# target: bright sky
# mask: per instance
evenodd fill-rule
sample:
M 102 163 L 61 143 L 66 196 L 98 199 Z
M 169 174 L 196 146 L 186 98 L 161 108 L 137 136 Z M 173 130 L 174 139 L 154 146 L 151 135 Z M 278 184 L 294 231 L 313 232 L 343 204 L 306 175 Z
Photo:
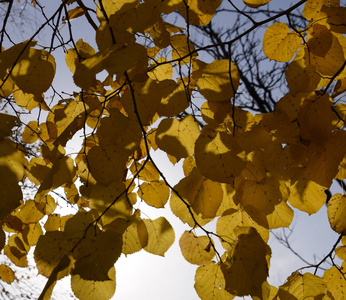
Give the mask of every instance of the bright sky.
M 144 251 L 126 257 L 122 256 L 116 263 L 117 283 L 117 289 L 114 299 L 168 300 L 185 299 L 199 299 L 194 289 L 194 278 L 196 267 L 186 262 L 180 252 L 178 241 L 184 230 L 190 229 L 171 213 L 169 208 L 157 210 L 141 204 L 139 208 L 150 218 L 154 219 L 162 215 L 166 217 L 175 230 L 176 241 L 166 254 L 166 258 L 155 256 Z M 290 238 L 291 246 L 306 259 L 311 262 L 315 261 L 314 254 L 317 261 L 329 252 L 338 236 L 329 228 L 325 206 L 317 214 L 310 216 L 304 213 L 296 213 L 291 228 L 294 232 Z M 269 282 L 276 286 L 282 284 L 287 277 L 298 268 L 305 265 L 286 248 L 281 245 L 275 238 L 271 237 L 269 244 L 273 252 L 271 263 Z M 59 92 L 64 91 L 70 92 L 79 90 L 73 86 L 71 72 L 65 67 L 60 67 L 65 65 L 63 53 L 56 57 L 57 73 L 54 84 Z M 160 166 L 171 185 L 175 185 L 182 177 L 181 163 L 174 167 L 170 164 L 164 154 L 154 154 L 154 160 Z M 86 41 L 95 44 L 89 29 L 89 25 L 76 20 L 73 24 L 78 34 L 77 40 L 81 37 Z M 67 294 L 69 290 L 69 283 L 64 279 L 63 283 L 59 283 L 55 289 L 56 293 L 56 299 L 60 299 L 66 289 L 66 299 L 70 299 Z M 80 141 L 69 144 L 68 152 L 72 153 L 79 149 Z M 50 33 L 44 31 L 40 38 L 44 40 L 45 44 L 50 40 Z M 56 4 L 52 1 L 47 1 L 47 7 L 50 11 L 47 15 L 49 16 Z M 35 15 L 31 15 L 31 21 L 35 22 Z M 60 30 L 67 32 L 67 26 Z M 281 5 L 282 1 L 275 1 Z M 36 279 L 33 284 L 38 284 Z

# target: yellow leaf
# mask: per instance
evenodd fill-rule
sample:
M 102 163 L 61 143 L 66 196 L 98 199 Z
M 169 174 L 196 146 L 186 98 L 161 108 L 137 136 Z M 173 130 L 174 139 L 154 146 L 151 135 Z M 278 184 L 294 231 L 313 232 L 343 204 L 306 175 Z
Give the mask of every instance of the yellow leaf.
M 124 108 L 130 117 L 132 121 L 138 117 L 133 113 L 137 112 L 143 126 L 144 125 L 151 125 L 157 118 L 156 112 L 161 103 L 161 97 L 162 97 L 159 83 L 149 78 L 147 81 L 131 84 L 134 91 L 133 94 L 129 88 L 123 95 L 121 99 L 121 102 Z
M 114 295 L 116 286 L 115 277 L 115 269 L 116 268 L 112 267 L 107 274 L 108 280 L 98 281 L 90 280 L 86 280 L 82 278 L 77 274 L 76 275 L 72 275 L 71 280 L 71 287 L 76 297 L 81 300 L 106 300 L 110 299 Z
M 123 75 L 126 70 L 134 69 L 140 73 L 146 71 L 147 67 L 147 54 L 144 46 L 134 43 L 119 49 L 116 45 L 98 52 L 93 56 L 84 60 L 80 63 L 76 65 L 76 69 L 73 78 L 76 85 L 86 90 L 97 85 L 96 75 L 105 69 L 111 75 Z
M 95 50 L 87 43 L 86 43 L 81 39 L 79 39 L 76 44 L 76 48 L 81 58 L 84 59 L 92 57 L 95 53 Z M 74 73 L 76 69 L 76 65 L 79 63 L 79 59 L 78 54 L 77 54 L 75 49 L 69 49 L 66 51 L 65 58 L 66 64 L 71 72 Z
M 159 148 L 169 154 L 174 156 L 178 162 L 181 158 L 185 158 L 193 154 L 194 152 L 195 143 L 199 135 L 200 131 L 198 124 L 194 119 L 193 116 L 189 115 L 184 118 L 185 119 L 180 120 L 169 118 L 162 120 L 159 125 L 155 136 L 156 142 Z
M 342 300 L 346 299 L 345 294 L 346 296 L 346 283 L 343 274 L 341 274 L 340 270 L 335 267 L 331 267 L 330 269 L 326 270 L 323 276 L 323 278 L 328 287 L 328 291 L 332 294 L 333 298 L 331 299 L 338 299 Z
M 43 233 L 40 223 L 33 223 L 25 225 L 24 229 L 22 233 L 24 241 L 30 246 L 35 246 L 37 243 L 40 236 L 44 234 Z
M 346 152 L 346 132 L 343 130 L 339 130 L 332 132 L 327 141 L 321 144 L 317 143 L 315 144 L 311 144 L 309 148 L 307 148 L 307 152 L 306 154 L 309 159 L 305 166 L 302 176 L 309 179 L 314 181 L 324 187 L 328 187 L 332 184 L 332 180 L 337 176 L 339 164 L 341 163 Z
M 44 217 L 44 214 L 37 208 L 36 203 L 36 202 L 32 200 L 27 200 L 24 205 L 19 212 L 19 217 L 23 223 L 27 224 L 32 223 L 36 223 Z
M 102 224 L 104 225 L 109 224 L 113 221 L 118 218 L 128 219 L 132 214 L 132 207 L 127 198 L 126 197 L 125 190 L 126 188 L 124 184 L 119 182 L 114 182 L 109 185 L 96 184 L 96 185 L 89 184 L 88 186 L 83 186 L 79 189 L 84 198 L 88 199 L 91 203 L 89 205 L 91 209 L 95 209 L 99 215 L 102 215 Z M 108 210 L 105 212 L 106 208 Z
M 263 50 L 265 54 L 269 59 L 274 60 L 281 62 L 286 62 L 292 59 L 294 55 L 300 46 L 302 42 L 301 37 L 295 32 L 289 32 L 289 27 L 284 23 L 275 23 L 268 27 L 264 35 L 263 42 Z
M 315 49 L 315 53 L 311 52 L 306 48 L 305 51 L 305 55 L 304 60 L 305 58 L 306 63 L 316 67 L 316 71 L 322 76 L 320 77 L 327 76 L 331 77 L 337 73 L 342 66 L 345 60 L 343 47 L 345 43 L 345 37 L 341 36 L 336 36 L 334 33 L 331 38 L 331 43 L 330 47 L 326 48 L 324 47 L 322 51 L 316 50 Z M 327 37 L 323 35 L 319 37 L 320 43 L 326 43 L 330 42 Z M 318 44 L 313 46 L 318 49 Z M 323 56 L 320 56 L 321 52 L 323 53 Z M 312 42 L 315 40 L 313 38 Z
M 27 267 L 28 265 L 27 254 L 30 248 L 25 242 L 21 233 L 11 235 L 8 239 L 7 245 L 4 248 L 4 253 L 16 266 L 21 267 Z
M 346 196 L 338 193 L 334 195 L 333 195 L 331 199 L 329 200 L 327 209 L 328 217 L 331 227 L 333 230 L 339 233 L 346 234 Z
M 32 48 L 30 48 L 28 55 L 29 56 L 23 57 L 19 61 L 15 66 L 12 72 L 12 77 L 16 84 L 23 92 L 28 93 L 34 94 L 36 96 L 40 96 L 44 92 L 48 90 L 53 80 L 55 73 L 55 61 L 53 56 L 44 50 L 39 50 Z
M 88 107 L 87 104 L 83 103 L 82 101 L 78 101 L 73 99 L 67 99 L 63 101 L 68 103 L 66 105 L 58 106 L 57 109 L 52 109 L 54 112 L 54 123 L 59 130 L 62 130 L 59 128 L 67 128 L 74 120 L 77 117 L 81 114 L 85 112 Z
M 87 155 L 89 166 L 89 170 L 91 174 L 99 184 L 108 185 L 114 182 L 121 180 L 124 174 L 125 166 L 128 159 L 128 155 L 125 150 L 121 148 L 109 149 L 104 149 L 99 146 L 93 146 L 89 151 Z
M 161 58 L 157 59 L 157 64 L 153 64 L 152 62 L 152 70 L 148 72 L 148 75 L 151 79 L 159 81 L 167 80 L 171 80 L 173 75 L 173 69 L 171 64 L 169 63 L 165 63 L 166 61 L 167 60 L 163 57 L 159 57 Z
M 318 1 L 312 0 L 307 0 L 307 2 L 306 2 L 303 10 L 302 13 L 306 19 L 310 21 L 320 14 L 321 10 L 324 5 L 327 6 L 331 5 L 330 4 L 334 5 L 339 6 L 339 0 L 322 0 Z
M 280 203 L 276 205 L 275 206 L 273 212 L 270 213 L 267 217 L 268 222 L 269 226 L 270 229 L 274 229 L 282 227 L 289 227 L 293 219 L 294 213 L 294 212 L 290 206 L 285 202 L 287 201 L 280 201 Z
M 76 7 L 68 11 L 67 12 L 67 17 L 70 21 L 71 20 L 75 19 L 85 14 L 85 10 L 83 8 L 79 7 Z M 64 17 L 63 20 L 64 22 L 68 22 L 67 21 Z
M 30 121 L 25 127 L 22 135 L 22 139 L 24 143 L 32 143 L 36 142 L 39 136 L 39 130 L 37 121 Z
M 104 0 L 103 2 L 103 6 L 108 16 L 110 16 L 114 14 L 119 14 L 123 13 L 127 10 L 129 10 L 135 7 L 140 1 L 138 0 Z M 98 15 L 97 15 L 99 19 L 104 17 L 103 13 L 101 11 L 99 6 L 97 6 L 97 11 Z
M 309 34 L 307 40 L 309 48 L 310 53 L 311 53 L 317 56 L 323 57 L 327 54 L 330 49 L 332 45 L 333 35 L 329 29 L 325 26 L 317 23 L 318 24 L 314 24 L 312 28 L 309 32 Z
M 45 230 L 48 231 L 58 231 L 60 226 L 60 215 L 58 214 L 53 214 L 49 215 L 47 220 L 44 226 Z
M 285 75 L 288 86 L 290 90 L 290 93 L 294 96 L 302 92 L 307 93 L 314 91 L 317 87 L 320 81 L 321 77 L 317 74 L 312 66 L 306 66 L 304 58 L 303 59 L 295 60 L 291 62 L 285 71 Z
M 161 105 L 157 108 L 157 112 L 160 116 L 173 117 L 177 116 L 182 112 L 189 106 L 189 102 L 183 82 L 181 80 L 177 83 L 173 80 L 165 80 L 165 81 L 160 82 L 159 88 L 160 87 L 162 91 Z M 189 84 L 190 91 L 191 93 L 192 88 Z
M 180 60 L 181 65 L 182 64 L 187 64 L 191 62 L 189 61 L 197 57 L 197 53 L 195 53 L 191 54 L 191 52 L 195 50 L 193 45 L 190 40 L 189 42 L 187 36 L 182 34 L 172 35 L 171 38 L 172 56 L 172 60 Z
M 43 198 L 47 193 L 56 188 L 66 183 L 74 181 L 74 177 L 76 172 L 73 159 L 66 156 L 62 156 L 56 160 L 46 177 L 41 184 L 35 196 L 34 200 L 39 204 Z
M 126 255 L 135 253 L 139 251 L 148 244 L 148 234 L 147 229 L 145 225 L 141 220 L 140 215 L 136 216 L 137 212 L 135 212 L 133 216 L 131 218 L 131 223 L 126 229 L 123 234 L 123 236 L 122 253 Z
M 269 247 L 263 240 L 254 228 L 250 227 L 244 227 L 244 233 L 239 234 L 237 244 L 233 251 L 229 253 L 226 262 L 221 265 L 221 269 L 224 275 L 226 283 L 226 290 L 233 295 L 242 296 L 248 295 L 262 297 L 262 284 L 265 282 L 268 275 L 269 262 L 269 258 L 271 254 L 271 251 Z
M 340 246 L 335 249 L 335 254 L 342 260 L 346 260 L 346 246 Z
M 143 180 L 149 182 L 153 181 L 157 181 L 161 178 L 157 170 L 152 162 L 150 161 L 139 163 L 135 161 L 131 166 L 130 169 L 133 175 L 138 177 L 138 179 Z M 139 173 L 139 174 L 136 173 L 140 172 Z
M 93 281 L 104 281 L 109 280 L 108 274 L 110 270 L 114 265 L 116 261 L 120 256 L 122 247 L 122 238 L 120 234 L 110 230 L 105 231 L 95 230 L 93 229 L 91 235 L 89 231 L 84 239 L 80 242 L 76 248 L 74 248 L 73 255 L 76 260 L 74 268 L 72 271 L 72 275 L 79 275 L 81 279 Z
M 268 4 L 271 0 L 243 0 L 243 1 L 246 5 L 250 7 L 255 8 Z
M 324 187 L 312 181 L 302 178 L 294 183 L 290 188 L 290 196 L 288 200 L 290 204 L 294 207 L 306 212 L 310 215 L 317 212 L 322 207 L 325 202 L 326 198 L 325 189 Z
M 187 9 L 185 5 L 184 4 L 180 10 L 180 11 L 183 16 L 188 24 L 200 26 L 207 25 L 211 20 L 215 14 L 218 7 L 220 6 L 221 2 L 220 0 L 209 0 L 205 1 L 193 0 L 187 0 L 187 4 L 189 8 L 189 14 L 187 19 Z
M 180 190 L 178 189 L 185 189 L 187 185 L 184 183 L 177 183 L 179 184 L 174 187 L 174 191 L 175 190 L 179 193 L 180 197 L 173 191 L 171 195 L 170 202 L 170 207 L 172 211 L 172 213 L 180 219 L 183 223 L 187 223 L 190 227 L 194 227 L 196 226 L 195 221 L 202 226 L 208 223 L 214 219 L 210 218 L 203 218 L 201 214 L 196 214 L 196 213 L 190 204 L 180 194 Z M 181 196 L 184 200 L 180 199 Z M 183 200 L 186 202 L 184 204 Z M 193 186 L 191 186 L 192 190 Z
M 24 174 L 23 172 L 24 168 L 24 157 L 22 152 L 16 149 L 15 144 L 9 140 L 0 140 L 0 175 L 1 179 L 0 186 L 0 219 L 2 219 L 7 215 L 11 213 L 16 207 L 20 205 L 20 201 L 22 198 L 22 193 L 21 189 L 18 184 L 18 181 L 21 180 Z
M 199 215 L 203 218 L 214 218 L 223 199 L 223 193 L 221 185 L 217 182 L 214 182 L 206 178 L 201 175 L 197 168 L 194 168 L 189 174 L 189 175 L 184 178 L 175 186 L 175 190 L 179 192 L 179 194 L 191 207 L 195 213 Z
M 0 276 L 1 280 L 7 283 L 7 284 L 11 284 L 15 279 L 15 276 L 13 270 L 8 266 L 4 264 L 1 264 L 0 267 Z
M 261 180 L 248 180 L 248 179 L 236 181 L 235 185 L 236 193 L 234 197 L 234 200 L 236 204 L 240 203 L 242 206 L 251 205 L 261 211 L 267 215 L 273 212 L 275 206 L 279 204 L 279 203 L 282 198 L 282 194 L 280 190 L 280 184 L 278 180 L 274 177 L 267 177 Z
M 206 236 L 195 236 L 194 232 L 189 231 L 185 231 L 181 237 L 179 241 L 180 248 L 182 253 L 184 257 L 189 263 L 199 265 L 206 265 L 212 260 L 215 255 L 214 249 L 211 244 L 213 242 Z
M 170 188 L 166 185 L 164 181 L 152 181 L 150 182 L 145 182 L 140 185 L 138 192 L 139 197 L 145 201 L 148 205 L 158 208 L 163 208 L 168 200 L 170 192 Z
M 267 243 L 269 239 L 269 235 L 268 222 L 264 214 L 259 210 L 251 206 L 247 206 L 243 209 L 238 210 L 232 209 L 225 211 L 223 215 L 218 219 L 216 229 L 219 236 L 223 239 L 222 244 L 225 249 L 231 249 L 233 248 L 237 238 L 235 230 L 238 226 L 245 227 L 251 227 L 255 228 L 260 235 L 263 240 Z
M 228 293 L 225 289 L 226 282 L 225 281 L 224 276 L 221 270 L 220 265 L 213 262 L 209 262 L 208 264 L 199 267 L 196 272 L 195 278 L 195 282 L 194 286 L 197 293 L 200 298 L 206 300 L 230 300 L 234 298 L 234 296 Z
M 59 264 L 63 257 L 71 251 L 78 241 L 78 239 L 69 238 L 65 232 L 57 231 L 48 231 L 40 237 L 35 248 L 34 253 L 34 257 L 36 264 L 37 269 L 40 274 L 48 278 L 50 277 L 55 268 Z M 57 279 L 60 279 L 69 274 L 72 266 L 70 265 L 65 271 L 61 273 Z
M 214 181 L 225 183 L 233 183 L 234 177 L 239 175 L 247 163 L 243 160 L 244 154 L 235 137 L 225 132 L 215 132 L 211 131 L 206 127 L 204 127 L 201 134 L 196 142 L 195 149 L 195 157 L 197 166 L 202 175 Z
M 160 217 L 154 220 L 144 219 L 142 221 L 145 225 L 147 229 L 148 235 L 148 244 L 143 248 L 148 252 L 157 255 L 163 256 L 173 243 L 175 239 L 174 231 L 172 227 L 168 221 L 164 217 Z
M 327 285 L 325 281 L 321 278 L 310 273 L 306 273 L 302 275 L 298 272 L 295 273 L 288 277 L 286 283 L 279 287 L 278 295 L 280 299 L 320 299 L 324 296 L 327 291 Z
M 206 65 L 202 70 L 202 76 L 197 81 L 197 86 L 200 92 L 207 100 L 212 101 L 229 101 L 235 94 L 240 84 L 240 76 L 237 67 L 234 62 L 231 62 L 231 66 L 228 59 L 224 59 L 220 60 L 215 60 L 211 63 Z

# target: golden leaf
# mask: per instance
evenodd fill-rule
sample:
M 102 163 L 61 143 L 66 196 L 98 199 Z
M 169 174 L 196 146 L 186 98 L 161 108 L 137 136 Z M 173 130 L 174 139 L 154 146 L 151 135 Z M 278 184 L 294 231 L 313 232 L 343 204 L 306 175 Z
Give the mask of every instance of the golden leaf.
M 185 231 L 179 240 L 180 249 L 184 257 L 189 263 L 199 265 L 204 265 L 208 264 L 215 255 L 215 252 L 211 244 L 213 242 L 206 236 L 195 236 L 194 232 L 189 231 Z
M 53 56 L 44 50 L 38 50 L 31 47 L 28 54 L 26 57 L 22 57 L 19 61 L 15 66 L 12 72 L 12 77 L 17 86 L 24 92 L 33 94 L 36 96 L 40 96 L 44 92 L 48 90 L 53 80 L 55 73 L 55 61 Z
M 198 295 L 201 299 L 210 300 L 230 300 L 234 298 L 234 296 L 227 292 L 225 288 L 226 283 L 222 272 L 220 266 L 221 265 L 214 262 L 209 262 L 208 264 L 199 267 L 196 272 L 195 278 L 195 282 L 194 286 Z
M 163 256 L 173 243 L 175 239 L 174 231 L 172 227 L 168 221 L 164 217 L 160 217 L 154 220 L 144 219 L 142 221 L 145 225 L 147 229 L 148 235 L 148 244 L 143 248 L 148 252 L 157 255 Z
M 90 201 L 89 205 L 91 209 L 95 209 L 99 215 L 102 215 L 102 224 L 104 225 L 109 224 L 113 221 L 118 218 L 128 219 L 132 214 L 132 207 L 127 198 L 126 197 L 125 190 L 126 188 L 124 184 L 119 182 L 114 182 L 108 185 L 98 184 L 94 185 L 90 184 L 87 187 L 83 185 L 80 189 L 82 196 Z M 106 208 L 108 210 L 105 212 Z
M 106 300 L 111 299 L 115 292 L 116 285 L 115 278 L 115 269 L 116 268 L 112 267 L 107 274 L 108 280 L 97 281 L 93 280 L 88 280 L 84 279 L 78 274 L 71 276 L 71 287 L 76 297 L 81 300 Z
M 76 260 L 72 272 L 73 275 L 79 275 L 81 279 L 93 281 L 106 281 L 112 279 L 108 277 L 109 270 L 114 266 L 116 260 L 120 257 L 122 246 L 122 235 L 110 230 L 105 231 L 95 230 L 93 228 L 91 235 L 89 232 L 84 239 L 80 242 L 76 248 L 74 248 L 73 255 Z
M 317 212 L 322 207 L 325 202 L 326 198 L 325 189 L 324 187 L 312 181 L 302 178 L 295 182 L 290 188 L 290 196 L 288 200 L 290 204 L 294 207 L 306 212 L 310 215 Z
M 234 246 L 237 238 L 235 230 L 238 226 L 245 227 L 251 227 L 255 228 L 260 235 L 263 240 L 267 243 L 269 239 L 269 235 L 268 222 L 263 212 L 259 210 L 254 207 L 248 205 L 243 209 L 238 210 L 232 209 L 225 211 L 223 215 L 219 218 L 217 222 L 217 226 L 216 230 L 219 236 L 223 239 L 222 244 L 225 249 L 232 249 Z
M 169 188 L 164 181 L 160 180 L 162 181 L 157 181 L 145 182 L 140 185 L 138 192 L 139 197 L 145 201 L 148 205 L 158 208 L 163 208 L 167 202 L 170 194 L 170 190 Z
M 139 215 L 139 211 L 135 211 L 135 212 L 131 218 L 131 222 L 126 229 L 123 234 L 122 238 L 123 242 L 122 247 L 122 253 L 126 255 L 135 253 L 139 251 L 148 244 L 148 234 L 147 229 L 145 225 L 141 220 L 142 220 Z
M 345 279 L 343 275 L 340 271 L 340 270 L 335 267 L 331 267 L 330 269 L 326 270 L 323 276 L 324 282 L 327 284 L 328 290 L 332 295 L 333 299 L 338 299 L 343 300 L 345 299 L 346 291 L 346 286 Z
M 262 297 L 262 284 L 265 282 L 268 275 L 269 262 L 269 258 L 271 254 L 271 251 L 269 247 L 263 240 L 254 228 L 250 227 L 244 227 L 244 232 L 239 235 L 237 244 L 233 251 L 229 253 L 226 262 L 221 265 L 221 269 L 224 275 L 226 283 L 226 290 L 233 295 L 242 296 L 248 295 Z
M 8 266 L 4 264 L 1 264 L 0 267 L 0 276 L 1 280 L 7 283 L 7 284 L 11 284 L 15 279 L 15 276 L 13 270 Z
M 327 285 L 325 281 L 321 278 L 317 276 L 310 273 L 306 273 L 302 275 L 298 272 L 297 272 L 288 277 L 286 283 L 279 287 L 278 296 L 281 299 L 288 299 L 292 298 L 301 299 L 309 299 L 307 298 L 315 299 L 322 298 L 327 291 Z
M 35 196 L 34 200 L 39 204 L 43 198 L 47 193 L 56 188 L 66 183 L 74 181 L 74 177 L 76 173 L 74 162 L 72 158 L 65 156 L 63 156 L 58 158 L 51 168 L 47 175 L 44 179 Z
M 190 40 L 189 42 L 186 36 L 182 34 L 172 35 L 171 38 L 172 56 L 172 60 L 179 60 L 181 64 L 187 64 L 191 62 L 189 61 L 197 57 L 197 53 L 192 53 L 194 54 L 190 53 L 195 50 L 194 47 Z
M 200 92 L 207 100 L 212 101 L 229 101 L 235 94 L 240 84 L 240 76 L 236 64 L 233 62 L 230 63 L 228 59 L 223 59 L 221 60 L 215 60 L 211 63 L 206 65 L 202 70 L 202 75 L 197 81 L 197 85 Z
M 346 234 L 346 196 L 338 193 L 334 195 L 333 195 L 329 201 L 328 204 L 327 210 L 329 222 L 333 230 L 339 233 Z
M 36 203 L 36 202 L 32 200 L 29 200 L 25 202 L 24 206 L 20 209 L 19 213 L 19 217 L 23 223 L 27 224 L 32 223 L 36 223 L 44 217 L 44 214 L 37 208 Z
M 168 118 L 161 121 L 158 127 L 155 138 L 157 144 L 159 148 L 169 154 L 174 156 L 178 162 L 181 158 L 185 158 L 193 154 L 194 152 L 195 143 L 198 137 L 200 132 L 198 124 L 191 115 L 184 117 L 184 119 L 180 120 Z
M 264 35 L 263 42 L 263 50 L 265 54 L 269 59 L 274 60 L 281 62 L 286 62 L 292 59 L 294 55 L 300 46 L 302 42 L 301 37 L 295 32 L 289 32 L 289 27 L 284 23 L 275 23 L 268 27 Z
M 233 183 L 234 177 L 239 175 L 244 168 L 246 164 L 244 160 L 244 152 L 240 147 L 235 137 L 225 132 L 217 132 L 209 131 L 207 127 L 204 127 L 201 134 L 197 140 L 195 146 L 195 157 L 197 166 L 202 175 L 214 181 L 225 183 Z
M 271 0 L 243 0 L 243 1 L 246 5 L 250 7 L 255 8 L 268 4 Z

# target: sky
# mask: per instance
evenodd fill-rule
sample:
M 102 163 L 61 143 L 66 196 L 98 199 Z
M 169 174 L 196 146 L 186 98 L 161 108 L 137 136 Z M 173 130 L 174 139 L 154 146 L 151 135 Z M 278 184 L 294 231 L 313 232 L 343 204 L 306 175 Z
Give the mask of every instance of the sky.
M 197 267 L 186 262 L 180 252 L 178 241 L 183 232 L 191 228 L 185 225 L 167 209 L 152 209 L 143 203 L 138 207 L 145 213 L 145 217 L 154 219 L 160 216 L 165 216 L 175 230 L 175 242 L 164 257 L 155 256 L 144 251 L 127 256 L 122 255 L 116 263 L 117 284 L 116 293 L 114 299 L 122 300 L 129 299 L 154 300 L 199 299 L 194 289 L 194 277 Z M 293 232 L 290 238 L 291 246 L 307 260 L 311 262 L 318 261 L 328 253 L 337 239 L 337 234 L 331 230 L 328 222 L 325 205 L 319 212 L 311 216 L 301 212 L 295 211 L 294 219 L 290 228 Z M 297 269 L 305 265 L 289 250 L 280 244 L 272 235 L 268 243 L 272 249 L 272 253 L 269 283 L 275 286 L 281 285 L 288 276 Z M 78 91 L 72 81 L 72 75 L 65 65 L 63 51 L 56 56 L 57 74 L 54 84 L 58 91 Z M 169 163 L 165 153 L 155 153 L 153 157 L 155 161 L 164 172 L 169 183 L 173 186 L 184 176 L 180 162 L 174 167 Z M 69 279 L 67 278 L 57 284 L 52 299 L 63 299 L 61 295 L 66 294 L 66 299 L 70 299 Z M 85 26 L 89 26 L 77 19 L 72 24 L 77 28 L 81 28 L 77 32 L 80 37 L 92 44 L 94 43 L 90 35 L 90 31 L 84 30 Z M 67 145 L 67 151 L 72 154 L 79 150 L 81 140 L 77 139 Z M 50 15 L 56 5 L 55 1 L 47 0 L 47 15 Z M 39 38 L 45 41 L 49 41 L 50 33 L 45 31 L 40 34 Z M 37 26 L 35 12 L 31 12 L 29 21 L 34 22 L 33 27 Z M 65 204 L 61 203 L 60 211 L 68 215 L 69 211 Z M 44 279 L 33 280 L 35 285 L 44 284 Z M 279 0 L 271 1 L 278 6 L 282 5 L 283 1 Z M 336 186 L 332 191 L 339 192 Z M 67 30 L 67 28 L 61 28 L 62 32 Z M 215 227 L 215 222 L 209 226 Z

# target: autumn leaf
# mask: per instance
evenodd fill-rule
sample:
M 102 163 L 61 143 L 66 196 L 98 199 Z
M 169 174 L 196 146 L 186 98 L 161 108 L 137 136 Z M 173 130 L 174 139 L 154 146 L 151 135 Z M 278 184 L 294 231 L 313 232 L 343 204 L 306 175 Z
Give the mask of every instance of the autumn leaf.
M 213 247 L 211 243 L 213 243 L 208 236 L 195 236 L 194 232 L 185 231 L 181 237 L 179 241 L 180 248 L 183 255 L 186 260 L 192 264 L 200 265 L 204 265 L 211 261 L 211 259 L 215 256 L 215 252 Z
M 300 36 L 295 32 L 289 32 L 289 27 L 284 23 L 275 23 L 268 27 L 265 33 L 263 40 L 263 50 L 267 57 L 274 60 L 281 62 L 285 62 L 291 60 L 301 44 L 302 40 Z

